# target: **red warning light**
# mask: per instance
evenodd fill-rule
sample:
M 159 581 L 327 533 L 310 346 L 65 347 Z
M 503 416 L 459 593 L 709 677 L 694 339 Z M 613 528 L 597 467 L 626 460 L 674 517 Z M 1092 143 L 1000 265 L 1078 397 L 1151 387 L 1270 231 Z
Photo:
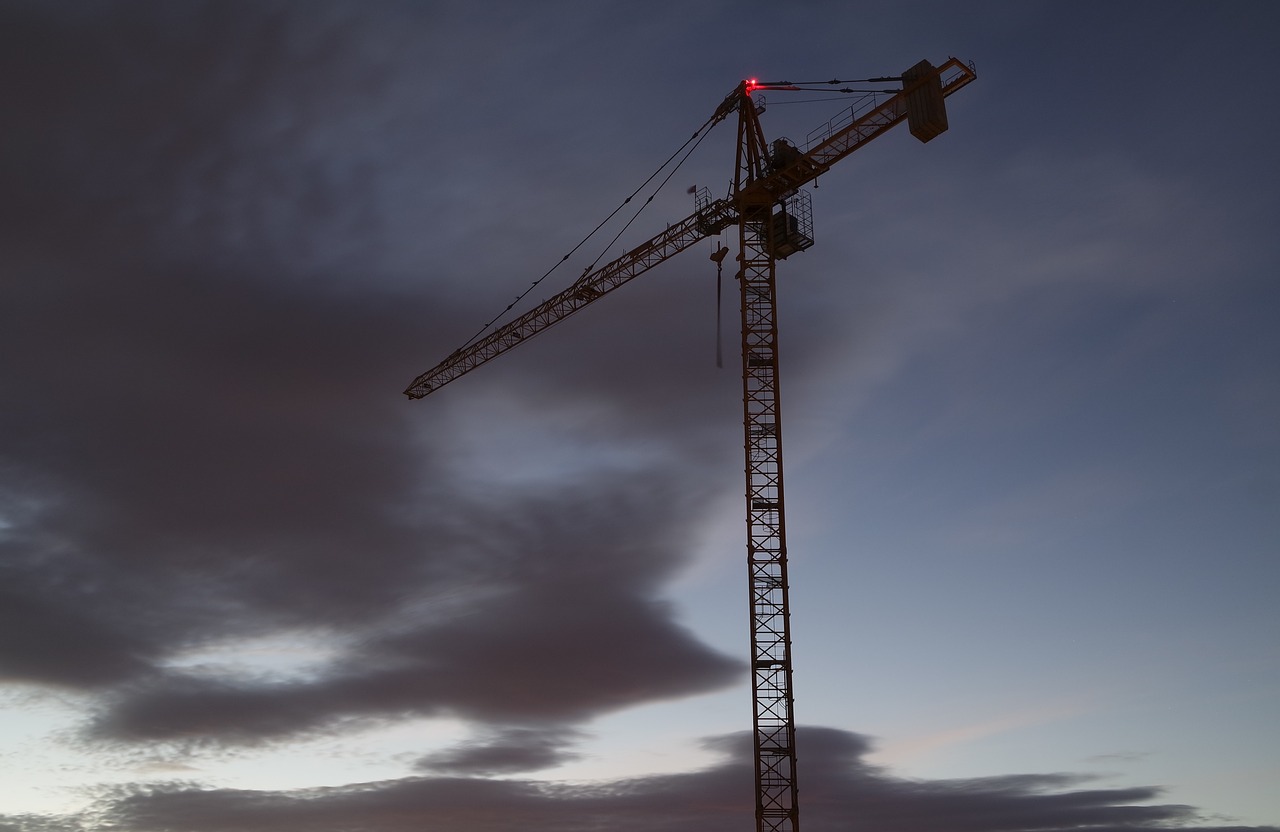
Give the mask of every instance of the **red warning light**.
M 752 91 L 758 88 L 759 84 L 757 78 L 753 78 L 745 81 L 745 91 L 747 95 L 750 95 Z

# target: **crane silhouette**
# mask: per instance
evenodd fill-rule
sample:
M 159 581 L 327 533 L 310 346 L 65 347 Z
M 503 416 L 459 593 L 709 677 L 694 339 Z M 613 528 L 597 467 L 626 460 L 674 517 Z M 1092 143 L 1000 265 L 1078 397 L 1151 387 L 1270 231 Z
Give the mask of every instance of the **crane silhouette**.
M 696 212 L 604 266 L 588 270 L 569 287 L 483 337 L 474 339 L 412 382 L 404 392 L 412 399 L 423 397 L 521 343 L 702 240 L 736 226 L 738 239 L 746 510 L 757 832 L 798 832 L 799 820 L 785 519 L 775 280 L 777 262 L 814 244 L 809 194 L 803 189 L 838 162 L 905 120 L 914 137 L 925 143 L 949 129 L 944 99 L 977 78 L 973 66 L 951 57 L 938 67 L 923 60 L 898 76 L 859 79 L 870 82 L 900 82 L 902 88 L 865 96 L 814 132 L 804 148 L 780 138 L 768 143 L 758 118 L 764 109 L 758 93 L 765 90 L 829 90 L 848 81 L 795 82 L 743 80 L 722 102 L 704 127 L 716 124 L 736 113 L 738 128 L 735 174 L 728 196 L 713 200 L 705 189 L 696 193 Z M 718 247 L 712 258 L 719 266 L 728 249 Z

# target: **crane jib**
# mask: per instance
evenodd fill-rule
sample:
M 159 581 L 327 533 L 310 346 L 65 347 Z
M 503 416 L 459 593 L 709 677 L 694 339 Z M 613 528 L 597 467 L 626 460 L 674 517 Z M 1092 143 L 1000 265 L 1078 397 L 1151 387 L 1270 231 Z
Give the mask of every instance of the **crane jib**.
M 738 221 L 736 212 L 730 200 L 719 200 L 693 214 L 615 260 L 577 280 L 573 285 L 467 347 L 456 351 L 434 368 L 416 379 L 404 392 L 411 399 L 421 398 L 565 318 L 627 282 L 706 237 L 719 233 Z
M 948 96 L 976 78 L 974 68 L 952 57 L 935 69 L 924 60 L 903 73 L 904 89 L 868 112 L 850 115 L 847 122 L 835 127 L 809 151 L 794 154 L 785 165 L 774 168 L 769 175 L 753 179 L 732 199 L 722 199 L 702 209 L 609 264 L 579 279 L 570 287 L 479 340 L 456 351 L 439 364 L 414 380 L 404 392 L 411 399 L 421 398 L 557 322 L 694 243 L 739 222 L 738 206 L 745 203 L 773 205 L 812 181 L 835 163 L 910 116 L 915 108 L 921 126 L 912 132 L 936 135 L 945 128 L 945 111 L 940 111 L 940 96 Z M 743 82 L 720 106 L 717 116 L 735 102 L 741 107 L 747 82 Z M 915 92 L 929 85 L 927 101 Z

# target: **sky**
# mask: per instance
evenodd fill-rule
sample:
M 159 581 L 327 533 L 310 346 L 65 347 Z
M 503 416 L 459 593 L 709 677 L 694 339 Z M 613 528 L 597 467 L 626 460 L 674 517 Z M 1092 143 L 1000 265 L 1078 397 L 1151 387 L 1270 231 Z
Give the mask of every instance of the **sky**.
M 899 127 L 838 163 L 812 190 L 816 245 L 778 266 L 801 820 L 813 832 L 1280 830 L 1280 369 L 1277 115 L 1268 86 L 1280 42 L 1280 5 L 1267 2 L 467 2 L 67 2 L 0 0 L 0 832 L 545 832 L 741 830 L 753 824 L 740 390 L 732 276 L 725 275 L 724 368 L 717 368 L 715 239 L 697 244 L 570 319 L 419 402 L 400 393 L 543 276 L 634 191 L 648 205 L 616 244 L 601 231 L 528 294 L 522 309 L 692 212 L 691 185 L 725 196 L 733 171 L 733 123 L 719 125 L 661 191 L 642 185 L 744 78 L 807 80 L 895 75 L 923 59 L 973 61 L 979 79 L 947 100 L 951 130 L 924 146 Z M 835 93 L 767 93 L 762 129 L 797 142 L 850 105 Z

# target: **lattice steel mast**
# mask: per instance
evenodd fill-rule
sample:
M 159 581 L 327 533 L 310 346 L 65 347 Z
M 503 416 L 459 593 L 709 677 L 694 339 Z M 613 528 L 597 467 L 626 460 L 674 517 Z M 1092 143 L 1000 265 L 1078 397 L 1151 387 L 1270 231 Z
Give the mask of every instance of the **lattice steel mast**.
M 776 252 L 789 230 L 784 223 L 774 228 L 774 197 L 749 186 L 767 176 L 768 155 L 756 108 L 745 87 L 739 108 L 737 168 L 733 200 L 738 209 L 744 435 L 747 515 L 747 551 L 750 602 L 751 652 L 757 827 L 759 831 L 797 829 L 798 811 L 786 547 L 776 319 Z M 812 238 L 805 236 L 798 242 L 801 247 Z
M 605 266 L 583 275 L 570 287 L 484 337 L 460 349 L 413 382 L 404 393 L 419 399 L 561 320 L 701 240 L 737 224 L 739 240 L 743 401 L 755 755 L 757 832 L 798 832 L 799 822 L 785 524 L 775 282 L 776 262 L 813 244 L 806 192 L 799 190 L 849 154 L 904 120 L 918 139 L 928 141 L 947 129 L 944 98 L 977 78 L 972 67 L 952 58 L 937 68 L 923 60 L 897 78 L 874 80 L 903 82 L 902 90 L 829 123 L 806 150 L 781 140 L 766 144 L 752 92 L 761 89 L 798 89 L 790 81 L 766 85 L 744 80 L 719 106 L 711 123 L 738 113 L 737 171 L 729 198 L 701 201 L 695 213 Z

